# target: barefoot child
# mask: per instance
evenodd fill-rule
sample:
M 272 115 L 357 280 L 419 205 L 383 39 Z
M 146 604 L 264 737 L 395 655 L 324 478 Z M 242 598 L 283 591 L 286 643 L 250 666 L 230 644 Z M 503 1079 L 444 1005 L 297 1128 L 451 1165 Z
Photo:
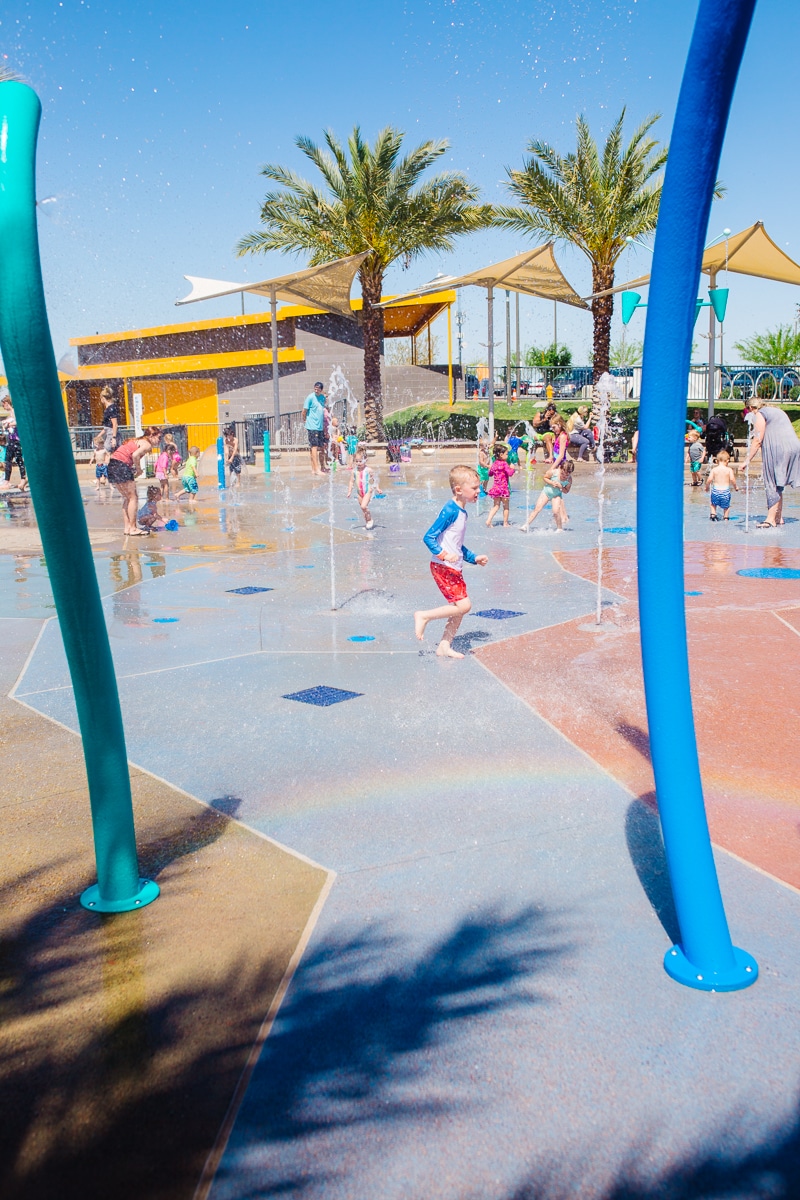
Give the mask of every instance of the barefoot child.
M 510 492 L 509 481 L 515 472 L 515 468 L 508 463 L 509 450 L 505 443 L 499 442 L 495 446 L 496 459 L 489 468 L 490 483 L 487 489 L 487 493 L 494 501 L 493 506 L 486 521 L 486 526 L 491 527 L 495 516 L 502 505 L 503 511 L 503 527 L 509 527 Z
M 700 440 L 700 433 L 695 429 L 691 429 L 686 436 L 686 441 L 691 474 L 691 487 L 701 486 L 701 480 L 697 477 L 707 456 L 706 450 Z
M 161 499 L 168 502 L 170 500 L 169 485 L 169 476 L 171 461 L 171 452 L 174 448 L 174 444 L 165 442 L 156 460 L 155 467 L 155 477 L 159 485 Z
M 563 529 L 568 520 L 563 497 L 571 488 L 574 463 L 569 459 L 564 459 L 559 465 L 551 467 L 544 477 L 544 486 L 533 511 L 526 522 L 520 528 L 525 531 L 547 504 L 551 504 L 554 519 L 559 530 Z
M 706 492 L 710 492 L 710 519 L 714 521 L 722 519 L 728 520 L 731 500 L 731 488 L 739 491 L 734 470 L 730 466 L 730 454 L 724 450 L 719 450 L 716 455 L 716 465 L 709 471 L 705 485 Z M 723 509 L 723 518 L 718 515 L 717 509 Z
M 189 500 L 194 500 L 198 493 L 197 469 L 198 461 L 201 452 L 198 447 L 192 446 L 189 450 L 189 455 L 179 475 L 183 486 L 182 492 L 177 497 L 178 501 L 188 496 Z
M 470 610 L 471 606 L 462 572 L 463 561 L 483 566 L 488 562 L 487 556 L 473 554 L 463 543 L 467 520 L 466 505 L 477 501 L 480 486 L 479 478 L 474 468 L 467 466 L 454 466 L 448 476 L 454 498 L 446 504 L 423 539 L 434 558 L 430 565 L 434 580 L 448 603 L 435 609 L 415 612 L 414 617 L 416 637 L 422 642 L 427 623 L 432 620 L 446 619 L 447 623 L 436 652 L 438 656 L 461 658 L 465 656 L 452 649 L 452 642 L 464 617 Z
M 369 510 L 369 504 L 375 493 L 375 482 L 374 477 L 367 464 L 366 451 L 359 451 L 356 456 L 355 463 L 348 488 L 347 497 L 351 496 L 355 483 L 357 490 L 357 498 L 364 517 L 366 530 L 372 530 L 375 526 Z
M 138 527 L 148 532 L 164 529 L 165 524 L 158 511 L 158 502 L 162 494 L 160 486 L 150 485 L 147 489 L 145 504 L 139 510 L 137 516 Z

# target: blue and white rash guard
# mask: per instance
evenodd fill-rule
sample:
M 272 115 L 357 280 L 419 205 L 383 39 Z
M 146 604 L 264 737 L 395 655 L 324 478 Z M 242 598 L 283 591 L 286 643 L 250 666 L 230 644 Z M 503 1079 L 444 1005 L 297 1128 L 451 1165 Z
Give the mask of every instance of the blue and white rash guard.
M 447 561 L 444 565 L 461 572 L 463 561 L 473 565 L 477 562 L 475 556 L 463 543 L 467 520 L 467 511 L 452 499 L 444 506 L 436 520 L 424 536 L 424 541 L 433 556 L 438 556 L 443 550 L 457 556 L 457 561 Z

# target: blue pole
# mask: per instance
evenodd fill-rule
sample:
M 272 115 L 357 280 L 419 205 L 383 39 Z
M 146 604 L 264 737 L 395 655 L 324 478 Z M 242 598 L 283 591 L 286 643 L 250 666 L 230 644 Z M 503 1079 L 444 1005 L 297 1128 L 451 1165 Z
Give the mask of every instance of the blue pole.
M 674 124 L 655 241 L 644 352 L 637 479 L 638 572 L 642 656 L 651 751 L 663 837 L 682 941 L 665 954 L 665 969 L 676 981 L 703 990 L 735 990 L 753 984 L 759 971 L 754 958 L 732 945 L 718 882 L 705 812 L 692 708 L 685 620 L 683 541 L 683 454 L 687 381 L 703 247 L 719 160 L 735 83 L 756 0 L 701 0 L 685 69 Z
M 41 108 L 36 92 L 19 81 L 3 81 L 0 90 L 0 344 L 28 472 L 32 497 L 71 677 L 84 751 L 91 808 L 98 881 L 81 895 L 81 904 L 94 911 L 119 912 L 146 906 L 160 894 L 156 883 L 139 878 L 127 754 L 115 674 L 48 324 L 38 246 L 35 201 L 35 151 Z
M 218 437 L 216 445 L 217 449 L 217 460 L 218 486 L 221 490 L 226 488 L 225 469 L 224 442 L 223 437 Z
M 264 453 L 264 469 L 265 473 L 271 473 L 270 437 L 268 430 L 265 430 L 263 435 Z

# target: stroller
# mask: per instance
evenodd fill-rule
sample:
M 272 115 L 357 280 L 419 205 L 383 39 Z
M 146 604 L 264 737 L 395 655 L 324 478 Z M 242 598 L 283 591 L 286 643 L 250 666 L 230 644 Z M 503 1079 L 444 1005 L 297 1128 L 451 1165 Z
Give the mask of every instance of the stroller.
M 733 461 L 739 461 L 739 452 L 735 446 L 733 437 L 728 428 L 725 419 L 722 415 L 714 414 L 707 423 L 705 433 L 705 445 L 708 459 L 715 458 L 718 453 L 723 450 L 727 451 Z

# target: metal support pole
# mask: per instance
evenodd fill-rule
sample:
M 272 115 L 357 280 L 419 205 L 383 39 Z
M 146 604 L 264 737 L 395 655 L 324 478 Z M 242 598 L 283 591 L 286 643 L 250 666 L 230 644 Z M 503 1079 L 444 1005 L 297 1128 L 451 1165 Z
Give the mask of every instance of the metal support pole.
M 709 342 L 708 365 L 707 396 L 707 420 L 714 416 L 715 395 L 715 364 L 716 342 L 716 317 L 713 305 L 709 305 Z M 711 270 L 710 274 L 709 291 L 716 289 L 716 271 Z
M 517 393 L 518 399 L 521 395 L 521 381 L 520 377 L 521 369 L 520 344 L 520 294 L 517 290 L 515 294 L 515 357 L 517 388 Z
M 272 289 L 270 299 L 271 325 L 272 373 L 273 387 L 273 405 L 275 421 L 275 440 L 276 448 L 280 449 L 281 441 L 280 418 L 280 395 L 278 349 L 277 304 L 277 295 L 275 289 Z
M 451 311 L 452 305 L 448 302 L 447 313 L 447 343 L 448 365 L 448 397 L 450 406 L 454 405 L 453 361 L 452 348 L 452 316 Z
M 494 438 L 494 344 L 493 321 L 493 286 L 488 286 L 487 291 L 487 312 L 488 334 L 487 338 L 488 344 L 487 350 L 488 384 L 488 414 L 489 422 L 488 435 L 490 443 Z
M 510 404 L 511 392 L 511 327 L 510 304 L 510 292 L 506 289 L 505 295 L 506 299 L 506 364 L 505 394 L 506 404 Z
M 683 532 L 683 445 L 686 405 L 686 386 L 696 314 L 696 290 L 713 190 L 734 87 L 756 0 L 701 0 L 682 82 L 672 134 L 655 242 L 644 350 L 637 475 L 638 577 L 641 647 L 651 754 L 665 851 L 680 930 L 680 943 L 668 950 L 663 963 L 669 975 L 685 985 L 707 991 L 737 990 L 754 982 L 759 971 L 755 959 L 732 944 L 717 877 L 705 811 L 692 708 L 685 620 Z
M 63 407 L 45 304 L 36 226 L 35 153 L 41 106 L 33 89 L 14 80 L 0 83 L 0 306 L 0 344 L 26 462 L 33 502 L 69 669 L 83 744 L 92 816 L 98 882 L 83 893 L 80 902 L 92 911 L 121 912 L 143 907 L 159 896 L 158 885 L 139 877 L 127 755 L 115 674 L 69 432 Z
M 265 430 L 263 436 L 264 458 L 264 473 L 271 473 L 270 435 L 268 430 Z

